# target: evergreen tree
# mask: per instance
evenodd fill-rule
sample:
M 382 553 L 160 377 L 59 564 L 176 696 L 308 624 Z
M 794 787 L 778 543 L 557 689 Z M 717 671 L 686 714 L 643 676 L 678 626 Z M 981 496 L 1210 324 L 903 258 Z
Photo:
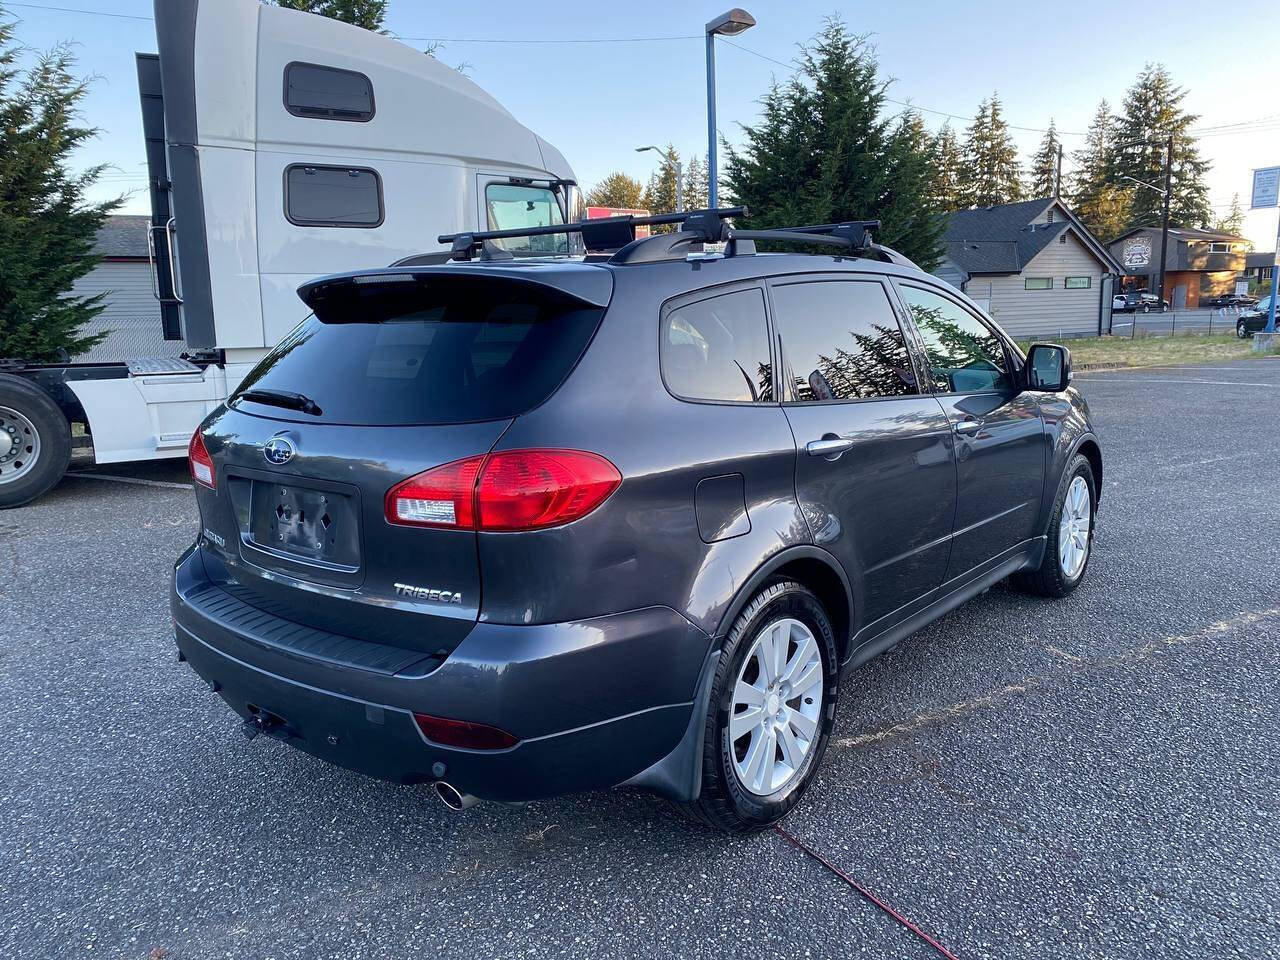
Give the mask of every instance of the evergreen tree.
M 911 237 L 918 246 L 928 250 L 938 250 L 942 247 L 946 221 L 935 214 L 946 211 L 936 205 L 933 194 L 936 172 L 931 153 L 932 143 L 920 114 L 912 109 L 901 115 L 890 133 L 887 145 L 888 168 L 884 195 L 879 207 L 878 218 L 885 224 L 893 224 L 897 233 Z M 894 246 L 889 240 L 884 243 Z
M 685 169 L 684 198 L 685 207 L 690 210 L 705 209 L 708 203 L 708 167 L 705 157 L 701 157 L 696 153 L 690 157 Z
M 1058 154 L 1061 147 L 1061 142 L 1058 137 L 1054 122 L 1051 118 L 1050 124 L 1032 160 L 1029 189 L 1032 198 L 1054 197 L 1057 184 L 1058 164 Z
M 912 148 L 924 154 L 926 145 L 910 123 L 906 130 L 883 115 L 886 82 L 880 79 L 874 52 L 863 39 L 850 34 L 842 20 L 829 18 L 821 32 L 799 52 L 796 75 L 784 84 L 773 83 L 762 99 L 762 118 L 756 125 L 743 127 L 743 147 L 727 146 L 723 179 L 726 195 L 750 208 L 749 226 L 763 228 L 797 224 L 880 219 L 884 225 L 879 238 L 930 270 L 940 259 L 939 227 L 927 215 L 930 209 L 916 164 L 904 154 Z
M 643 207 L 644 187 L 640 181 L 622 172 L 615 172 L 608 175 L 588 191 L 585 198 L 588 205 L 595 206 L 634 209 Z
M 981 207 L 1020 201 L 1023 197 L 1020 168 L 1016 149 L 1003 116 L 998 95 L 993 93 L 991 98 L 982 102 L 972 123 L 966 132 L 964 151 L 964 170 L 972 205 Z
M 281 7 L 312 13 L 338 20 L 372 31 L 381 32 L 386 14 L 389 0 L 275 0 L 276 4 Z M 426 51 L 430 54 L 435 54 L 433 49 Z
M 12 24 L 0 22 L 0 357 L 20 357 L 33 360 L 57 360 L 63 351 L 71 355 L 83 352 L 107 335 L 80 336 L 78 330 L 101 311 L 104 294 L 72 296 L 71 285 L 98 263 L 92 244 L 108 213 L 119 204 L 119 199 L 93 205 L 85 200 L 86 190 L 98 180 L 102 166 L 77 175 L 69 170 L 73 153 L 97 132 L 78 124 L 78 108 L 87 84 L 72 77 L 73 59 L 66 45 L 40 56 L 25 73 L 17 68 L 18 47 L 12 46 Z
M 680 157 L 672 144 L 666 146 L 666 156 L 662 157 L 660 166 L 651 176 L 645 193 L 644 206 L 654 214 L 676 212 L 678 194 L 677 187 L 678 179 L 676 165 Z
M 1125 231 L 1130 223 L 1132 199 L 1132 192 L 1127 181 L 1119 180 L 1116 171 L 1116 121 L 1105 98 L 1099 103 L 1089 127 L 1083 147 L 1072 154 L 1076 170 L 1068 182 L 1068 192 L 1074 212 L 1101 241 L 1107 242 Z
M 1210 222 L 1211 216 L 1205 179 L 1210 164 L 1201 157 L 1190 129 L 1200 117 L 1187 113 L 1181 105 L 1187 90 L 1174 85 L 1169 72 L 1160 64 L 1147 64 L 1128 91 L 1116 127 L 1117 142 L 1144 141 L 1116 151 L 1114 172 L 1117 178 L 1126 176 L 1164 188 L 1165 138 L 1172 134 L 1174 141 L 1170 206 L 1170 222 L 1177 225 L 1204 226 Z M 1155 190 L 1137 187 L 1134 192 L 1130 226 L 1158 224 L 1162 215 L 1163 196 Z
M 930 197 L 932 207 L 939 212 L 949 212 L 967 208 L 969 204 L 963 171 L 963 156 L 960 144 L 949 124 L 945 124 L 931 142 L 931 158 L 934 169 L 934 175 Z
M 1244 227 L 1244 213 L 1241 207 L 1238 193 L 1234 193 L 1228 213 L 1223 217 L 1218 218 L 1214 224 L 1214 229 L 1224 233 L 1239 235 Z

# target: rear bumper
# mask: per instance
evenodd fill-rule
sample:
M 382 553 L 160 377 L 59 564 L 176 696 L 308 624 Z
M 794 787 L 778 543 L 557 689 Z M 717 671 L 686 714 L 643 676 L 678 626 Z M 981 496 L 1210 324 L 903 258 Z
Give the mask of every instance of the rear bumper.
M 484 799 L 513 802 L 614 785 L 633 779 L 677 750 L 689 728 L 711 639 L 671 608 L 653 607 L 577 622 L 526 626 L 479 623 L 440 665 L 404 664 L 403 650 L 360 641 L 328 643 L 266 612 L 239 604 L 207 578 L 198 548 L 192 548 L 175 565 L 171 603 L 177 645 L 192 668 L 244 719 L 262 711 L 284 721 L 280 738 L 313 755 L 367 775 L 405 784 L 442 780 Z M 413 711 L 496 726 L 521 739 L 516 746 L 501 751 L 480 751 L 440 746 L 425 739 L 412 718 Z M 445 764 L 443 777 L 432 772 L 437 763 Z

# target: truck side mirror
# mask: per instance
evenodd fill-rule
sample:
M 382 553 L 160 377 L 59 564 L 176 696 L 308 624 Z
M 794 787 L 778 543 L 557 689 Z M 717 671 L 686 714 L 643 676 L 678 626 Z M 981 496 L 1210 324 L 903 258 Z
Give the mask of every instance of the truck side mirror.
M 1027 356 L 1027 385 L 1029 390 L 1049 392 L 1058 392 L 1066 389 L 1072 380 L 1070 352 L 1065 346 L 1045 343 L 1036 343 L 1031 346 Z

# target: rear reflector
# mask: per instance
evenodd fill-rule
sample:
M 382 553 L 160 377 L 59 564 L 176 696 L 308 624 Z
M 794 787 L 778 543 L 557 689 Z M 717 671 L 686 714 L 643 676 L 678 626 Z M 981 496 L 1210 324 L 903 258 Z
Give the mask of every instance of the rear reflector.
M 519 742 L 516 737 L 498 728 L 482 724 L 414 713 L 414 719 L 423 735 L 429 740 L 440 745 L 479 750 L 498 750 L 510 748 Z
M 560 525 L 579 519 L 596 509 L 621 483 L 621 474 L 610 461 L 593 453 L 571 450 L 534 449 L 505 451 L 448 463 L 405 480 L 387 492 L 385 518 L 395 524 L 491 531 L 524 531 Z
M 198 427 L 189 443 L 189 467 L 191 475 L 194 481 L 211 489 L 215 489 L 216 485 L 214 465 L 205 445 Z

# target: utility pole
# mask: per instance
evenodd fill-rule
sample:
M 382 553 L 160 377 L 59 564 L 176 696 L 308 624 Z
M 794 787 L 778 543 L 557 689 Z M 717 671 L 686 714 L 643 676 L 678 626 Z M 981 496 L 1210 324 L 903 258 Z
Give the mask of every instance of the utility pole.
M 1166 148 L 1164 179 L 1164 196 L 1163 200 L 1161 257 L 1159 291 L 1158 295 L 1161 301 L 1165 300 L 1165 292 L 1171 191 L 1171 172 L 1173 149 L 1173 135 L 1169 134 L 1165 144 Z
M 1062 164 L 1063 158 L 1063 146 L 1060 141 L 1057 146 L 1057 157 L 1055 169 L 1054 199 L 1060 199 L 1061 195 Z

